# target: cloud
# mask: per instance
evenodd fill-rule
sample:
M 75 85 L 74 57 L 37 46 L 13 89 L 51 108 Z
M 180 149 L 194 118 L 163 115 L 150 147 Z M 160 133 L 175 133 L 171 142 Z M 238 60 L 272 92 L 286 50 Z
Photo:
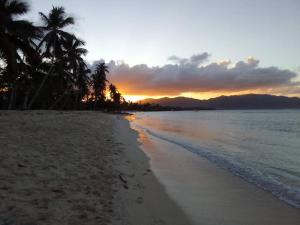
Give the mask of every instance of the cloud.
M 207 61 L 210 55 L 206 52 L 205 52 L 201 54 L 197 54 L 190 57 L 189 59 L 185 58 L 181 58 L 175 55 L 169 57 L 168 60 L 173 62 L 177 64 L 184 65 L 188 65 L 188 64 L 192 65 L 197 66 L 201 65 L 203 62 Z
M 162 66 L 150 67 L 145 64 L 130 66 L 124 62 L 109 61 L 108 65 L 110 70 L 109 80 L 118 86 L 121 91 L 128 95 L 151 95 L 155 96 L 168 95 L 179 95 L 186 92 L 193 92 L 197 93 L 206 92 L 233 92 L 261 90 L 265 89 L 269 91 L 272 90 L 276 93 L 276 89 L 285 90 L 299 90 L 300 83 L 292 80 L 297 77 L 297 73 L 289 70 L 285 70 L 274 67 L 259 67 L 259 60 L 250 57 L 244 61 L 240 61 L 232 65 L 231 61 L 227 60 L 220 62 L 211 62 L 204 65 L 203 63 L 208 61 L 210 55 L 204 51 L 204 53 L 191 56 L 190 58 L 181 58 L 177 56 L 171 56 L 167 59 L 172 63 Z

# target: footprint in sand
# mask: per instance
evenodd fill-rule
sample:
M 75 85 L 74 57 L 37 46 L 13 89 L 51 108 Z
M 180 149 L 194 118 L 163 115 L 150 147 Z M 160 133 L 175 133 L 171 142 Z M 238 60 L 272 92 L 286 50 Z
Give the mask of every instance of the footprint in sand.
M 143 203 L 143 198 L 141 197 L 139 197 L 136 199 L 136 203 L 141 204 Z
M 160 219 L 156 219 L 158 220 L 155 220 L 155 225 L 165 225 L 166 224 L 164 220 Z
M 138 184 L 134 185 L 134 187 L 135 191 L 136 189 L 141 190 L 145 189 L 145 186 L 141 184 Z

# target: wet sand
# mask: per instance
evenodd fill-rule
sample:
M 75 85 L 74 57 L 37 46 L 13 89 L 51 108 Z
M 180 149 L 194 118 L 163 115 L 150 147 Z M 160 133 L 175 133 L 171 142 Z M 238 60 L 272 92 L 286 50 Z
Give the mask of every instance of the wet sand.
M 139 147 L 139 143 L 137 142 L 138 134 L 130 129 L 128 121 L 121 119 L 120 120 L 115 127 L 115 134 L 123 150 L 121 154 L 118 163 L 117 169 L 123 181 L 123 187 L 117 194 L 115 201 L 117 217 L 114 217 L 116 224 L 133 225 L 188 225 L 192 223 L 184 213 L 166 193 L 165 189 L 158 181 L 151 170 L 150 171 L 149 159 Z

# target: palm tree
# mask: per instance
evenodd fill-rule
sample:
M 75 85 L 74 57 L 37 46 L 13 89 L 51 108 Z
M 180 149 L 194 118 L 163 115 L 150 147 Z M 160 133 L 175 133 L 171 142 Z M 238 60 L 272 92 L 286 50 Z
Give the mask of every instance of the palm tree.
M 33 97 L 28 106 L 29 110 L 36 100 L 40 93 L 45 83 L 48 78 L 54 71 L 58 73 L 62 67 L 63 62 L 61 61 L 63 58 L 63 38 L 73 37 L 73 34 L 68 33 L 64 29 L 68 26 L 74 24 L 74 18 L 67 16 L 64 7 L 53 7 L 51 11 L 46 15 L 41 12 L 39 13 L 43 23 L 42 29 L 45 33 L 43 38 L 38 47 L 42 48 L 43 45 L 45 50 L 43 53 L 43 56 L 51 59 L 52 66 L 44 77 L 41 83 L 37 89 Z
M 68 103 L 70 96 L 71 92 L 75 92 L 74 88 L 78 88 L 76 87 L 79 77 L 79 68 L 80 66 L 87 67 L 82 57 L 86 55 L 87 54 L 87 50 L 83 47 L 85 43 L 85 42 L 79 39 L 74 36 L 68 36 L 63 38 L 62 39 L 62 43 L 64 56 L 62 58 L 65 63 L 66 63 L 64 67 L 67 71 L 65 80 L 66 84 L 66 88 L 64 93 L 60 96 L 50 108 L 54 108 L 65 96 L 66 94 L 66 98 L 64 102 L 63 107 Z M 79 98 L 79 90 L 80 89 L 76 90 L 77 94 L 77 98 Z M 81 72 L 83 72 L 82 69 Z
M 51 66 L 50 62 L 43 61 L 43 59 L 41 55 L 36 52 L 36 53 L 27 57 L 25 62 L 22 66 L 23 75 L 22 78 L 22 83 L 21 88 L 23 89 L 23 93 L 22 96 L 24 97 L 22 102 L 22 108 L 27 110 L 28 106 L 29 99 L 31 99 L 35 92 L 35 91 L 39 86 L 44 77 L 47 75 L 46 71 L 48 71 Z
M 77 38 L 73 35 L 74 36 L 68 36 L 63 38 L 62 40 L 62 44 L 66 52 L 66 54 L 65 54 L 68 59 L 70 66 L 72 70 L 73 74 L 75 74 L 78 66 L 83 60 L 82 57 L 86 55 L 88 51 L 84 48 L 85 43 L 84 41 Z
M 118 90 L 116 86 L 112 84 L 109 85 L 110 98 L 113 104 L 114 109 L 115 108 L 119 108 L 123 99 L 122 95 L 121 94 Z
M 53 7 L 49 14 L 47 15 L 41 12 L 39 13 L 43 23 L 42 29 L 44 30 L 45 34 L 45 35 L 41 42 L 39 46 L 45 45 L 45 50 L 44 55 L 47 57 L 51 57 L 54 61 L 56 56 L 61 56 L 62 52 L 63 52 L 62 47 L 62 39 L 65 38 L 72 37 L 73 35 L 69 33 L 64 30 L 67 26 L 75 24 L 74 23 L 74 18 L 72 17 L 67 16 L 67 15 L 64 8 L 62 7 Z
M 90 69 L 88 69 L 87 65 L 83 62 L 82 61 L 79 65 L 78 70 L 78 74 L 77 79 L 75 83 L 77 90 L 78 88 L 75 102 L 76 106 L 74 106 L 78 109 L 81 109 L 81 105 L 83 98 L 89 94 L 89 87 L 90 79 L 88 75 L 91 73 Z
M 95 109 L 99 107 L 101 103 L 103 103 L 105 100 L 105 93 L 107 80 L 106 75 L 109 71 L 108 68 L 105 63 L 99 63 L 96 67 L 96 68 L 93 74 L 92 75 L 92 85 L 93 91 L 94 109 Z
M 84 66 L 85 65 L 86 66 L 84 61 L 82 57 L 86 55 L 88 51 L 84 48 L 85 42 L 79 39 L 74 36 L 68 36 L 70 37 L 63 38 L 62 43 L 66 53 L 65 54 L 65 60 L 67 63 L 68 70 L 70 71 L 70 76 L 68 80 L 72 80 L 75 82 L 78 78 L 78 70 L 80 65 Z
M 10 109 L 15 107 L 29 109 L 33 107 L 37 109 L 49 109 L 49 106 L 54 108 L 82 109 L 84 104 L 84 100 L 92 99 L 94 109 L 98 108 L 106 103 L 106 94 L 108 66 L 104 63 L 99 63 L 91 77 L 89 75 L 91 72 L 83 59 L 87 52 L 84 46 L 85 42 L 79 39 L 72 34 L 66 31 L 67 26 L 74 24 L 74 19 L 67 15 L 63 7 L 53 7 L 48 14 L 39 13 L 42 21 L 42 26 L 36 27 L 31 22 L 18 18 L 28 12 L 29 7 L 25 0 L 0 0 L 0 108 L 4 108 L 4 105 Z M 110 85 L 110 96 L 114 105 L 117 106 L 124 102 L 121 94 L 114 85 Z M 92 90 L 92 98 L 89 97 Z
M 9 88 L 10 96 L 9 109 L 13 108 L 15 103 L 16 94 L 17 88 L 17 81 L 19 73 L 18 68 L 18 61 L 21 62 L 24 56 L 33 51 L 34 39 L 38 39 L 40 36 L 40 30 L 31 23 L 25 20 L 21 20 L 15 19 L 19 16 L 24 14 L 28 12 L 29 7 L 27 3 L 23 1 L 17 0 L 0 0 L 0 53 L 6 61 L 7 65 L 7 72 L 9 80 Z M 23 55 L 23 57 L 20 54 L 20 50 Z

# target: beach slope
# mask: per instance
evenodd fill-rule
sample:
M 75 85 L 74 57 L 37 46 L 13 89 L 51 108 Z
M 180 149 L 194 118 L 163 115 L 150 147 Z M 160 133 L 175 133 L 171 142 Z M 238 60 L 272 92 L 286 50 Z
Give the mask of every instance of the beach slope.
M 189 224 L 185 216 L 177 206 L 170 200 L 162 187 L 149 169 L 148 160 L 143 152 L 139 150 L 135 134 L 130 128 L 128 122 L 124 120 L 122 116 L 105 114 L 97 112 L 67 112 L 45 111 L 19 112 L 3 111 L 0 114 L 0 204 L 0 224 L 43 224 L 52 225 L 56 224 L 65 225 L 70 224 L 75 225 L 83 224 L 87 225 L 116 224 L 137 225 L 146 224 Z

